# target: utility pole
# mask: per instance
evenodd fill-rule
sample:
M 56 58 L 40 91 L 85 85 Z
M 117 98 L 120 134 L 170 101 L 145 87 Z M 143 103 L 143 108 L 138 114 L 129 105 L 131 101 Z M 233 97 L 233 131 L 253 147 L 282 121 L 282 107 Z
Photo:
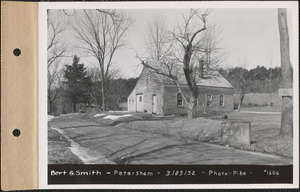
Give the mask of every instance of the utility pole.
M 282 108 L 281 123 L 281 127 L 280 134 L 283 135 L 293 135 L 293 80 L 293 70 L 290 62 L 289 39 L 288 29 L 287 22 L 287 18 L 286 9 L 284 8 L 279 8 L 278 11 L 278 19 L 280 39 L 280 44 L 281 66 L 281 74 L 282 76 L 281 89 L 279 89 L 279 94 L 282 98 Z

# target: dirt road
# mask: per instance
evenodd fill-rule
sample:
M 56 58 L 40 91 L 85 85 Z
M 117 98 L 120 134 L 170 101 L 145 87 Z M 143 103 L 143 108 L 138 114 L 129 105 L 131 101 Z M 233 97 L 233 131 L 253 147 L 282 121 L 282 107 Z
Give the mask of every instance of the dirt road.
M 49 126 L 64 135 L 71 143 L 71 151 L 81 159 L 86 164 L 177 164 L 188 165 L 197 164 L 201 165 L 206 164 L 239 164 L 262 165 L 285 165 L 292 164 L 292 159 L 288 159 L 278 156 L 260 153 L 243 151 L 228 147 L 199 142 L 180 138 L 166 136 L 159 134 L 153 134 L 146 132 L 125 128 L 121 125 L 109 126 L 95 121 L 79 118 L 73 115 L 56 118 L 49 122 Z

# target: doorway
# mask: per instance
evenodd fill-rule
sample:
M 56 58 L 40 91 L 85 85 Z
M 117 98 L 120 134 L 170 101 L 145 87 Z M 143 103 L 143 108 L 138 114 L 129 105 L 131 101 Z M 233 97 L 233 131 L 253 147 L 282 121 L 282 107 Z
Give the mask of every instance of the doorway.
M 137 94 L 136 97 L 136 111 L 139 112 L 143 112 L 144 111 L 143 106 L 143 94 Z
M 152 96 L 152 112 L 153 114 L 157 114 L 157 96 L 158 95 L 154 94 Z

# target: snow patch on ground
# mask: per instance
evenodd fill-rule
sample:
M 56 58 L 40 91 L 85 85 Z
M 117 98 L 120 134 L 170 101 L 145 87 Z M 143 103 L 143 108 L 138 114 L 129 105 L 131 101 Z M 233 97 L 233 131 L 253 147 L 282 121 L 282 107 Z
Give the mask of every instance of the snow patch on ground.
M 97 114 L 92 117 L 95 117 L 106 116 L 104 115 L 106 114 Z
M 120 116 L 116 115 L 109 115 L 105 117 L 104 118 L 104 119 L 108 119 L 115 120 L 125 117 L 129 117 L 134 115 L 128 114 L 125 115 L 118 115 Z
M 55 116 L 48 115 L 48 122 L 56 118 Z
M 69 113 L 67 114 L 62 114 L 59 116 L 65 116 L 74 115 L 81 114 L 79 113 Z
M 108 112 L 115 113 L 128 113 L 130 111 L 110 111 Z
M 53 120 L 54 119 L 59 118 L 57 117 L 63 116 L 76 115 L 81 113 L 70 113 L 68 114 L 61 114 L 58 116 L 56 116 L 48 115 L 48 122 Z

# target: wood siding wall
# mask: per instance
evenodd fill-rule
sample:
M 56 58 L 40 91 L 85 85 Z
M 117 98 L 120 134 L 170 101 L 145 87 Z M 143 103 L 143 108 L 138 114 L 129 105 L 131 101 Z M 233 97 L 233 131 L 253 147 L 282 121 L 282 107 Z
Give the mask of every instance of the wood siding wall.
M 163 84 L 159 82 L 155 73 L 146 68 L 144 68 L 138 80 L 136 85 L 131 93 L 128 97 L 128 111 L 137 112 L 137 106 L 136 95 L 143 95 L 143 110 L 148 113 L 152 113 L 152 98 L 153 94 L 157 94 L 157 114 L 167 115 L 172 114 L 186 114 L 187 110 L 185 106 L 187 104 L 183 102 L 183 106 L 177 106 L 177 98 L 178 90 L 176 86 L 172 84 Z M 199 86 L 200 93 L 198 97 L 198 102 L 197 109 L 198 113 L 202 113 L 204 106 L 206 113 L 223 113 L 233 111 L 233 96 L 234 88 L 210 87 Z M 206 106 L 206 98 L 207 94 L 212 94 L 212 106 L 210 107 Z M 190 92 L 186 84 L 182 86 L 183 91 L 189 98 Z M 220 101 L 219 96 L 224 94 L 224 106 L 220 106 Z
M 152 113 L 152 98 L 153 94 L 157 94 L 157 104 L 158 102 L 157 110 L 157 114 L 163 114 L 162 107 L 163 102 L 162 99 L 162 91 L 163 91 L 161 83 L 158 80 L 155 73 L 146 68 L 144 68 L 135 87 L 131 93 L 128 98 L 128 111 L 136 111 L 137 108 L 136 103 L 136 95 L 139 94 L 143 94 L 143 109 L 148 113 Z
M 234 89 L 232 88 L 228 88 L 206 87 L 201 87 L 200 85 L 199 89 L 200 95 L 199 93 L 198 99 L 197 112 L 200 113 L 202 112 L 202 107 L 205 107 L 206 112 L 209 113 L 223 113 L 233 111 L 233 95 Z M 186 108 L 185 106 L 178 106 L 177 103 L 177 96 L 178 90 L 176 86 L 172 85 L 165 85 L 164 87 L 163 110 L 165 115 L 172 114 L 186 114 L 187 112 Z M 206 103 L 206 95 L 211 93 L 212 97 L 212 106 L 207 108 Z M 224 95 L 224 107 L 220 106 L 219 101 L 219 97 L 220 95 Z M 182 88 L 184 93 L 188 96 L 190 95 L 190 92 L 187 86 L 183 86 Z M 183 102 L 183 105 L 187 104 Z

